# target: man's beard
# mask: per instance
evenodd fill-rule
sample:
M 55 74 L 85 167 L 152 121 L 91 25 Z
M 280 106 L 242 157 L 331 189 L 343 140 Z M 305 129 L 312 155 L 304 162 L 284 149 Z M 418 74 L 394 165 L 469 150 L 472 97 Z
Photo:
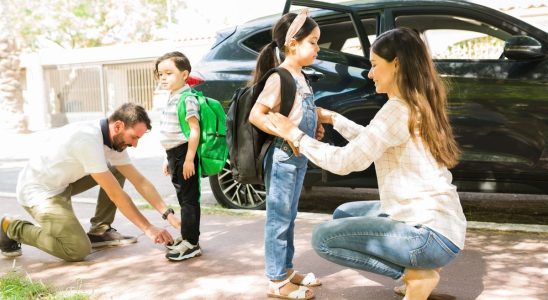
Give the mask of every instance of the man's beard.
M 116 134 L 118 135 L 114 135 L 113 138 L 112 148 L 118 152 L 122 152 L 126 149 L 128 145 L 124 142 L 122 134 Z

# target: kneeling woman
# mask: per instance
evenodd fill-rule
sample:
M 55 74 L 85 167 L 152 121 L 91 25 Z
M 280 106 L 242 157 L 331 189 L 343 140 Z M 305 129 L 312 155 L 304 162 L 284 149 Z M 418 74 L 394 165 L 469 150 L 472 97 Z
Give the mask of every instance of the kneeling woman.
M 451 184 L 452 176 L 448 169 L 457 164 L 459 152 L 446 112 L 446 93 L 425 45 L 413 30 L 398 27 L 379 36 L 372 45 L 370 56 L 372 66 L 368 76 L 374 81 L 377 93 L 387 93 L 389 99 L 366 128 L 357 124 L 334 112 L 319 108 L 318 113 L 321 122 L 331 124 L 349 143 L 343 147 L 330 146 L 305 135 L 280 114 L 270 114 L 268 126 L 280 136 L 289 141 L 297 151 L 303 154 L 315 164 L 331 172 L 342 175 L 363 170 L 375 163 L 381 201 L 354 202 L 345 204 L 335 209 L 333 220 L 314 228 L 313 245 L 317 253 L 326 259 L 339 264 L 387 276 L 396 279 L 403 277 L 405 284 L 399 291 L 406 294 L 406 299 L 426 299 L 439 282 L 439 269 L 452 261 L 464 246 L 466 222 L 455 186 Z

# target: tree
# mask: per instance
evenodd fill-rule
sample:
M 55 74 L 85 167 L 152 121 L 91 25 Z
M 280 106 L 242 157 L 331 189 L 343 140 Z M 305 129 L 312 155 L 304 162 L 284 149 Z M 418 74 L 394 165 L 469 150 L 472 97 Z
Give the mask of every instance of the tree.
M 167 25 L 166 10 L 166 0 L 99 0 L 95 1 L 79 0 L 50 0 L 46 1 L 38 0 L 21 1 L 17 0 L 3 0 L 11 7 L 15 8 L 7 16 L 22 39 L 22 47 L 27 50 L 35 50 L 45 47 L 50 47 L 54 44 L 66 49 L 102 46 L 132 42 L 144 42 L 157 39 L 155 32 Z
M 23 132 L 27 130 L 27 123 L 23 113 L 23 101 L 20 79 L 21 74 L 19 64 L 19 50 L 11 23 L 3 16 L 0 20 L 0 128 L 3 129 L 15 130 L 17 132 Z M 5 16 L 8 14 L 7 7 L 5 1 L 0 0 L 0 15 Z

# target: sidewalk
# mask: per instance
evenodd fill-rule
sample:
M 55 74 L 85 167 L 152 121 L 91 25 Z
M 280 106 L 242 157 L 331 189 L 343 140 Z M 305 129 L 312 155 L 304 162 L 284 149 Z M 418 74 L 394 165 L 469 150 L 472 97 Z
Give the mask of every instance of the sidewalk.
M 91 295 L 94 299 L 265 299 L 267 282 L 264 276 L 263 213 L 216 212 L 204 207 L 201 230 L 202 256 L 185 262 L 169 262 L 164 257 L 165 251 L 162 245 L 155 245 L 122 216 L 118 215 L 114 225 L 122 233 L 140 236 L 137 244 L 120 247 L 104 248 L 94 252 L 84 262 L 67 263 L 29 246 L 23 245 L 23 255 L 14 260 L 0 256 L 0 275 L 14 268 L 27 273 L 34 280 L 40 280 L 61 289 L 74 288 Z M 548 235 L 541 234 L 469 230 L 465 250 L 441 274 L 441 280 L 434 299 L 548 299 L 548 293 Z M 305 214 L 298 215 L 295 235 L 296 252 L 295 261 L 297 270 L 314 272 L 323 280 L 323 286 L 314 289 L 317 299 L 402 299 L 391 291 L 398 283 L 390 279 L 370 273 L 346 268 L 329 262 L 321 258 L 311 249 L 310 243 L 312 227 L 330 218 L 327 214 Z M 75 203 L 75 211 L 86 230 L 94 210 L 94 204 Z M 0 198 L 3 213 L 16 214 L 28 219 L 29 217 L 13 198 Z M 145 215 L 156 225 L 168 226 L 154 210 L 144 210 Z M 175 230 L 168 228 L 175 235 Z

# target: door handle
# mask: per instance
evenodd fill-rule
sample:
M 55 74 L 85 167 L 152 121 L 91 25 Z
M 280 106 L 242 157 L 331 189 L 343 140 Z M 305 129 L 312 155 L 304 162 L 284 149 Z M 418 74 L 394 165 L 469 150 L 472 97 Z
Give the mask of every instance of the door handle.
M 302 70 L 305 75 L 313 82 L 316 82 L 324 78 L 325 76 L 323 73 L 311 68 L 303 68 Z

